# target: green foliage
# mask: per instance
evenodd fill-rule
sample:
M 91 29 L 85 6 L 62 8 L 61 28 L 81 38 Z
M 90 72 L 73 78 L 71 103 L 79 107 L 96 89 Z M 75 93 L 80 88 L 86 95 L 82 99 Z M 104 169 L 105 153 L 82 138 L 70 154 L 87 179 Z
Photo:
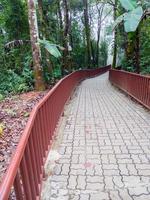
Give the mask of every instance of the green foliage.
M 130 11 L 134 10 L 137 6 L 136 0 L 120 0 L 120 2 L 122 6 L 126 11 Z
M 61 71 L 60 66 L 59 66 L 55 67 L 55 68 L 53 72 L 53 74 L 54 78 L 59 79 L 61 78 Z
M 26 1 L 20 0 L 13 0 L 15 1 L 7 0 L 3 0 L 1 1 L 0 22 L 0 57 L 1 55 L 0 62 L 0 94 L 4 95 L 8 95 L 10 93 L 19 93 L 25 91 L 31 90 L 33 87 L 33 78 L 32 71 L 30 68 L 32 64 L 31 55 L 31 47 L 28 45 L 21 45 L 17 47 L 13 47 L 9 49 L 5 49 L 5 44 L 11 41 L 12 40 L 18 39 L 27 40 L 30 38 L 29 35 L 29 31 L 27 13 Z
M 1 93 L 0 95 L 0 100 L 1 102 L 4 98 L 4 97 Z
M 23 73 L 19 75 L 13 70 L 9 70 L 1 72 L 1 77 L 0 90 L 0 94 L 4 95 L 8 95 L 10 93 L 14 93 L 12 94 L 18 93 L 25 92 L 33 89 L 33 75 L 32 71 L 27 68 L 24 68 Z
M 142 73 L 146 74 L 150 74 L 150 53 L 149 55 L 150 49 L 150 19 L 147 18 L 141 25 L 141 29 L 140 40 L 141 41 L 140 44 L 140 53 L 141 57 L 140 62 Z
M 132 60 L 128 60 L 125 58 L 123 58 L 121 62 L 122 69 L 126 71 L 133 72 L 135 72 L 135 70 L 133 66 L 133 61 Z
M 141 6 L 138 7 L 134 9 L 128 13 L 127 12 L 125 16 L 124 14 L 124 21 L 125 31 L 128 32 L 132 32 L 136 31 L 137 27 L 138 27 L 141 20 L 143 14 L 143 10 Z
M 61 57 L 61 54 L 59 50 L 58 51 L 58 47 L 62 48 L 58 45 L 54 44 L 53 45 L 50 41 L 44 40 L 40 40 L 39 38 L 39 43 L 43 45 L 46 50 L 52 55 L 57 58 Z
M 4 17 L 4 20 L 5 30 L 7 34 L 8 39 L 11 40 L 25 38 L 29 38 L 29 31 L 27 13 L 27 8 L 26 1 L 18 0 L 2 0 L 3 11 L 2 13 Z
M 0 86 L 0 94 L 5 95 L 12 93 L 18 93 L 29 90 L 33 89 L 34 82 L 33 79 L 33 66 L 31 50 L 31 44 L 24 44 L 13 46 L 9 48 L 5 48 L 6 44 L 10 43 L 11 41 L 18 40 L 30 40 L 28 17 L 27 1 L 23 0 L 1 0 L 0 5 L 0 57 L 1 55 L 0 64 L 1 79 Z M 37 3 L 37 14 L 39 30 L 39 36 L 41 40 L 39 40 L 40 45 L 42 46 L 41 51 L 42 58 L 41 61 L 43 69 L 45 82 L 50 85 L 54 78 L 61 78 L 62 65 L 62 61 L 61 57 L 64 56 L 64 48 L 60 47 L 64 45 L 63 30 L 61 27 L 58 10 L 58 5 L 56 0 L 43 0 L 42 3 L 43 15 L 41 18 Z M 71 26 L 68 40 L 69 44 L 67 44 L 73 48 L 69 53 L 70 71 L 81 68 L 86 68 L 88 63 L 86 57 L 86 45 L 84 25 L 83 5 L 83 1 L 78 0 L 70 1 L 69 12 L 69 16 L 71 13 Z M 60 6 L 62 17 L 62 21 L 64 20 L 64 16 L 63 5 L 61 1 Z M 92 38 L 92 42 L 95 49 L 96 39 Z M 102 57 L 106 57 L 103 53 L 105 54 L 102 49 L 101 53 Z M 93 4 L 96 2 L 90 0 L 88 4 Z M 93 60 L 93 68 L 94 66 L 94 58 Z M 104 63 L 105 58 L 102 62 Z M 60 44 L 60 46 L 55 44 Z M 94 49 L 93 52 L 96 53 Z
M 143 13 L 143 8 L 140 6 L 138 6 L 135 0 L 119 0 L 122 6 L 127 12 L 126 12 L 118 17 L 115 22 L 114 25 L 114 27 L 118 26 L 123 20 L 124 23 L 125 31 L 128 32 L 135 32 L 141 21 L 141 20 Z
M 100 66 L 106 66 L 107 65 L 108 51 L 108 45 L 106 40 L 102 40 L 104 41 L 101 41 L 100 46 Z
M 85 48 L 83 39 L 84 39 L 83 33 L 83 29 L 81 29 L 78 22 L 78 18 L 75 18 L 72 23 L 72 39 L 74 42 L 73 46 L 73 50 L 71 54 L 73 61 L 73 68 L 75 69 L 84 68 L 85 66 L 85 53 L 86 49 Z

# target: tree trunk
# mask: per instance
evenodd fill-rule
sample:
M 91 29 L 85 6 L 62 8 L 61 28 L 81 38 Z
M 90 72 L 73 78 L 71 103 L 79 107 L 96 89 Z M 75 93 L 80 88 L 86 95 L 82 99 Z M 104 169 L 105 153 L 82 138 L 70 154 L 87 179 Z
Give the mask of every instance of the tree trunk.
M 140 39 L 139 32 L 139 28 L 137 28 L 136 32 L 135 36 L 136 34 L 135 43 L 135 64 L 136 72 L 139 73 L 140 73 Z
M 70 25 L 69 10 L 69 5 L 68 0 L 63 0 L 64 12 L 64 23 L 65 21 L 64 26 L 63 41 L 63 45 L 65 49 L 63 52 L 63 56 L 62 71 L 62 75 L 64 75 L 64 71 L 67 70 L 69 72 L 71 71 L 70 62 L 69 47 L 68 49 L 69 45 L 69 41 Z
M 113 57 L 112 68 L 115 68 L 116 67 L 117 55 L 117 27 L 114 32 L 114 48 Z M 117 18 L 117 0 L 115 0 L 114 11 L 114 22 Z
M 41 54 L 40 47 L 38 43 L 39 35 L 38 31 L 37 18 L 36 12 L 35 1 L 33 0 L 29 0 L 27 1 L 28 5 L 28 15 L 30 31 L 31 44 L 32 48 L 33 61 L 34 67 L 34 71 L 35 85 L 35 89 L 39 91 L 42 90 L 46 89 L 45 88 L 43 77 L 43 72 L 41 64 Z
M 87 48 L 86 46 L 87 50 L 87 54 L 88 68 L 92 67 L 91 66 L 91 37 L 90 28 L 89 21 L 88 6 L 88 0 L 83 0 L 84 10 L 84 16 L 85 30 L 86 38 L 86 42 Z
M 96 5 L 98 13 L 98 26 L 97 35 L 96 50 L 96 64 L 98 68 L 99 66 L 99 46 L 101 34 L 101 31 L 102 19 L 104 7 L 104 4 L 101 4 L 103 5 L 99 8 L 97 4 Z
M 60 0 L 57 0 L 58 13 L 59 21 L 60 35 L 60 42 L 62 46 L 63 44 L 63 22 L 61 9 Z
M 139 28 L 137 28 L 136 32 L 127 33 L 127 39 L 125 52 L 126 54 L 126 59 L 128 63 L 131 67 L 134 66 L 134 70 L 136 73 L 140 73 L 140 47 L 138 46 L 140 46 L 139 42 L 140 44 L 139 33 Z
M 92 61 L 91 59 L 92 64 L 91 68 L 94 68 L 96 64 L 96 58 L 95 54 L 96 56 L 95 49 L 93 46 L 93 42 L 91 40 L 91 51 Z

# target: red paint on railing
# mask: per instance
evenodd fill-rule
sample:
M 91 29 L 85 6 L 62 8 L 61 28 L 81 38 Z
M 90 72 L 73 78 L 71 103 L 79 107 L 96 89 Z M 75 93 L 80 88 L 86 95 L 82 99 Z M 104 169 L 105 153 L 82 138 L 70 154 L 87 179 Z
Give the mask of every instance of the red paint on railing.
M 13 156 L 7 171 L 0 186 L 0 200 L 7 200 L 10 195 L 12 187 L 14 187 L 15 198 L 19 200 L 24 199 L 33 200 L 40 196 L 40 188 L 42 180 L 44 173 L 44 169 L 43 169 L 47 154 L 50 147 L 51 141 L 57 124 L 60 116 L 63 111 L 64 106 L 71 93 L 77 84 L 83 79 L 101 74 L 109 70 L 110 66 L 93 70 L 83 70 L 77 71 L 67 76 L 58 82 L 52 89 L 34 109 L 31 114 L 29 120 L 25 129 L 15 152 Z
M 111 68 L 109 75 L 109 80 L 115 85 L 126 93 L 132 97 L 144 106 L 150 109 L 150 77 L 137 74 L 124 71 L 120 70 L 112 70 Z

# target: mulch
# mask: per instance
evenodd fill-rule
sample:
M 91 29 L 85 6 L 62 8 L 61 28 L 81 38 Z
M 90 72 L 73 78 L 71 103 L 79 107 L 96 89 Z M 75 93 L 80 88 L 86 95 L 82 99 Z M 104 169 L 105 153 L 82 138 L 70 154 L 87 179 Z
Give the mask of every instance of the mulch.
M 13 153 L 14 153 L 20 138 L 22 134 L 28 120 L 30 114 L 34 106 L 47 94 L 48 90 L 47 91 L 41 92 L 36 92 L 34 91 L 14 96 L 8 97 L 4 100 L 0 102 L 0 126 L 3 127 L 3 131 L 0 135 L 0 183 L 1 181 L 3 176 L 6 171 Z

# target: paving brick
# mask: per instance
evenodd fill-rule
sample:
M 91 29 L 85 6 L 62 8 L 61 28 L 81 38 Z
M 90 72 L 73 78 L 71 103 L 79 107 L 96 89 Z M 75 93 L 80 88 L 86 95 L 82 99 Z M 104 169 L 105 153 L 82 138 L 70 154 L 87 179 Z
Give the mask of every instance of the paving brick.
M 123 189 L 119 190 L 119 193 L 122 199 L 125 200 L 133 200 L 133 199 L 129 194 L 127 189 L 125 189 L 121 190 Z
M 84 164 L 83 164 L 79 163 L 81 164 L 71 164 L 71 169 L 83 169 L 84 171 L 85 167 Z
M 118 165 L 110 164 L 103 164 L 103 169 L 106 170 L 110 170 L 113 169 L 111 170 L 118 169 Z
M 114 187 L 113 178 L 112 176 L 105 176 L 104 178 L 105 186 L 105 190 L 113 190 L 115 186 Z
M 105 179 L 101 176 L 87 176 L 86 182 L 87 180 L 87 182 L 96 183 L 103 183 L 103 179 Z
M 127 164 L 127 168 L 129 172 L 129 175 L 138 175 L 138 170 L 136 169 L 134 164 Z
M 49 163 L 53 165 L 52 175 L 47 177 L 43 184 L 42 194 L 44 194 L 42 200 L 100 200 L 150 200 L 150 150 L 149 146 L 150 142 L 150 113 L 134 102 L 129 99 L 122 93 L 111 85 L 108 81 L 108 74 L 105 74 L 98 77 L 83 81 L 75 91 L 71 99 L 65 106 L 65 115 L 62 119 L 62 125 L 60 124 L 57 136 L 56 147 L 61 156 L 59 160 L 55 159 Z
M 77 179 L 77 189 L 80 189 L 85 190 L 86 184 L 86 176 L 81 176 L 79 175 Z
M 86 174 L 86 170 L 84 169 L 71 169 L 70 171 L 70 175 L 85 175 Z
M 91 194 L 91 196 L 90 200 L 109 200 L 109 198 L 108 194 L 103 192 L 100 192 L 96 194 Z
M 62 175 L 53 175 L 51 179 L 52 181 L 61 182 L 66 182 L 68 178 L 68 176 Z
M 119 175 L 119 170 L 114 169 L 116 170 L 112 169 L 108 170 L 110 169 L 106 170 L 104 170 L 104 176 L 114 176 Z
M 113 181 L 115 185 L 115 186 L 117 189 L 125 187 L 124 186 L 124 182 L 122 181 L 122 177 L 120 176 L 113 176 Z
M 120 164 L 118 165 L 120 172 L 121 175 L 125 175 L 129 176 L 129 171 L 126 164 Z
M 96 190 L 101 190 L 101 192 L 104 188 L 104 184 L 102 183 L 93 183 L 89 182 L 88 184 L 87 182 L 86 189 L 89 190 L 89 189 Z
M 66 175 L 70 174 L 69 173 L 70 168 L 70 164 L 64 164 L 63 163 L 62 168 L 61 174 Z
M 70 175 L 69 179 L 68 180 L 68 188 L 71 189 L 75 189 L 77 185 L 77 176 Z
M 108 155 L 102 155 L 101 158 L 102 163 L 105 164 L 109 164 L 109 160 Z
M 94 167 L 95 171 L 95 175 L 97 175 L 102 176 L 103 174 L 103 172 L 102 165 L 100 165 L 96 164 Z M 90 174 L 89 173 L 89 175 L 90 175 Z
M 55 168 L 54 166 L 53 174 L 56 175 L 60 175 L 62 168 L 62 164 L 56 164 Z
M 120 195 L 118 191 L 114 191 L 113 190 L 109 191 L 109 196 L 111 200 L 120 200 L 121 196 L 120 198 Z
M 130 195 L 133 196 L 138 196 L 144 194 L 148 195 L 149 193 L 149 192 L 146 187 L 135 185 L 136 186 L 129 188 L 131 187 L 128 188 L 129 192 Z

